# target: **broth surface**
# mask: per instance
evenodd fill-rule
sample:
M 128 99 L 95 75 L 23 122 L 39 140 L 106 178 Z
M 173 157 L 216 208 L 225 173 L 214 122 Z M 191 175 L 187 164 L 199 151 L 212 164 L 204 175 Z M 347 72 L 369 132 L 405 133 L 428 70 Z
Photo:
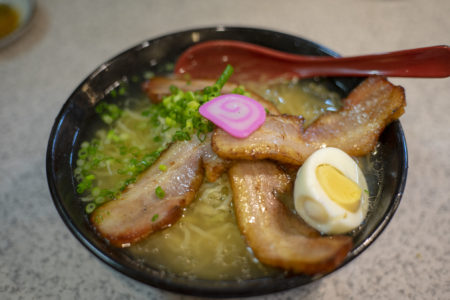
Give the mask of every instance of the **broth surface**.
M 247 279 L 273 275 L 281 271 L 262 265 L 254 256 L 246 244 L 237 226 L 232 206 L 232 196 L 231 189 L 227 176 L 224 175 L 214 183 L 205 182 L 202 186 L 195 201 L 186 209 L 181 219 L 170 228 L 153 234 L 141 242 L 130 247 L 128 251 L 134 256 L 143 260 L 146 264 L 184 276 L 214 280 L 226 280 Z
M 304 126 L 308 126 L 310 124 L 322 114 L 329 111 L 337 111 L 341 106 L 341 97 L 335 92 L 331 91 L 325 87 L 325 85 L 313 80 L 308 80 L 295 80 L 287 82 L 282 82 L 264 85 L 260 84 L 250 84 L 249 87 L 254 90 L 263 97 L 269 100 L 275 104 L 281 113 L 299 115 L 303 116 L 305 120 Z
M 224 175 L 214 183 L 204 182 L 195 200 L 185 210 L 181 219 L 169 228 L 153 234 L 144 240 L 123 250 L 135 259 L 143 264 L 186 277 L 214 280 L 239 280 L 264 277 L 282 274 L 282 270 L 271 268 L 260 263 L 246 244 L 237 226 L 233 209 L 231 188 L 227 176 Z M 129 149 L 133 147 L 144 153 L 152 152 L 162 145 L 165 141 L 155 141 L 150 122 L 141 114 L 150 103 L 144 96 L 126 103 L 123 115 L 107 129 L 98 129 L 94 136 L 99 142 L 102 150 L 108 157 L 94 174 L 96 178 L 94 184 L 99 190 L 111 188 L 126 177 L 126 173 L 120 172 L 120 162 L 126 162 L 134 158 L 131 156 L 122 155 L 119 147 L 107 139 L 108 134 L 112 129 L 116 136 L 123 138 L 120 145 Z M 337 111 L 341 105 L 341 100 L 338 94 L 328 90 L 320 83 L 309 81 L 287 82 L 263 86 L 248 85 L 248 87 L 275 103 L 282 113 L 301 115 L 305 117 L 305 123 L 309 124 L 326 111 Z M 358 160 L 365 174 L 370 175 L 367 180 L 371 194 L 377 193 L 380 173 L 375 171 L 369 155 Z M 294 213 L 292 195 L 283 195 L 283 201 Z M 105 200 L 100 197 L 94 201 L 99 205 Z M 78 168 L 84 163 L 78 160 Z M 84 201 L 92 201 L 92 198 L 85 198 Z

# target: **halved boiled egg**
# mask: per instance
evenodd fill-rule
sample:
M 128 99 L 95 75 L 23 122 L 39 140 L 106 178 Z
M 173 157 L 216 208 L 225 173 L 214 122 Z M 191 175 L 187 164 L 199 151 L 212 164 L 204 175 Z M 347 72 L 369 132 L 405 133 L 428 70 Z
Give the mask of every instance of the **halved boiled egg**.
M 367 184 L 364 176 L 361 170 L 355 161 L 347 154 L 343 151 L 337 148 L 327 147 L 318 150 L 311 155 L 300 168 L 297 174 L 294 190 L 294 198 L 295 208 L 298 213 L 309 225 L 323 233 L 330 234 L 337 234 L 349 232 L 360 225 L 363 221 L 367 213 L 368 207 L 368 199 Z

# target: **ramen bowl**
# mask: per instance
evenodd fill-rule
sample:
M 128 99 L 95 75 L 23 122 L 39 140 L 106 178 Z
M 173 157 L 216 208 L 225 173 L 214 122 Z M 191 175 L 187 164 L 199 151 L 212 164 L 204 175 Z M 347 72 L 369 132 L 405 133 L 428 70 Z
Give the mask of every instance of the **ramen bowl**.
M 113 88 L 118 86 L 124 79 L 148 72 L 165 75 L 170 72 L 170 67 L 184 50 L 197 43 L 208 40 L 223 39 L 244 41 L 292 53 L 322 56 L 338 56 L 335 52 L 313 42 L 294 36 L 263 29 L 227 27 L 213 27 L 178 32 L 143 42 L 129 49 L 97 67 L 75 90 L 66 101 L 56 119 L 49 138 L 46 161 L 48 183 L 55 206 L 64 222 L 76 238 L 99 259 L 116 270 L 130 277 L 154 287 L 188 295 L 219 297 L 251 296 L 271 293 L 301 286 L 322 278 L 327 274 L 312 276 L 280 273 L 280 275 L 244 280 L 203 280 L 170 273 L 139 261 L 122 249 L 112 246 L 97 234 L 91 226 L 80 197 L 76 190 L 77 184 L 74 174 L 77 155 L 81 143 L 90 133 L 90 129 L 98 120 L 94 108 L 97 103 L 108 95 Z M 401 200 L 407 177 L 407 149 L 404 134 L 399 121 L 393 121 L 382 133 L 375 155 L 379 158 L 377 168 L 382 170 L 380 185 L 372 206 L 361 229 L 352 236 L 354 245 L 341 266 L 345 266 L 372 244 L 391 220 Z M 347 94 L 363 80 L 359 78 L 327 78 L 327 83 L 343 96 Z

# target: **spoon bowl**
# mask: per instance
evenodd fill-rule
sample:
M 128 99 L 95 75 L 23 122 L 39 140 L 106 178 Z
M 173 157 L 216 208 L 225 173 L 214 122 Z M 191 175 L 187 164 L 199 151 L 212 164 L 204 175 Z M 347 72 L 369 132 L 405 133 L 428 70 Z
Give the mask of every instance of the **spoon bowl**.
M 175 68 L 177 74 L 188 74 L 194 78 L 213 78 L 218 76 L 227 64 L 231 64 L 235 69 L 235 75 L 231 78 L 236 81 L 255 80 L 264 80 L 281 77 L 294 78 L 304 78 L 320 76 L 363 77 L 371 75 L 380 75 L 394 77 L 450 77 L 450 48 L 446 46 L 436 46 L 370 55 L 347 57 L 308 56 L 288 53 L 245 42 L 232 40 L 214 40 L 197 44 L 189 48 L 178 58 Z

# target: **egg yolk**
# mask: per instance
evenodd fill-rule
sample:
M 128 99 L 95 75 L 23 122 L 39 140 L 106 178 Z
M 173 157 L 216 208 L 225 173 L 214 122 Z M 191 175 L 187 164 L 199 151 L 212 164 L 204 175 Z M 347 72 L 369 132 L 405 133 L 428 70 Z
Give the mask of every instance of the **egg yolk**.
M 319 165 L 316 169 L 316 175 L 319 182 L 321 186 L 326 193 L 330 199 L 347 210 L 353 212 L 357 210 L 360 204 L 361 193 L 362 193 L 361 189 L 355 182 L 348 178 L 337 169 L 329 164 Z

